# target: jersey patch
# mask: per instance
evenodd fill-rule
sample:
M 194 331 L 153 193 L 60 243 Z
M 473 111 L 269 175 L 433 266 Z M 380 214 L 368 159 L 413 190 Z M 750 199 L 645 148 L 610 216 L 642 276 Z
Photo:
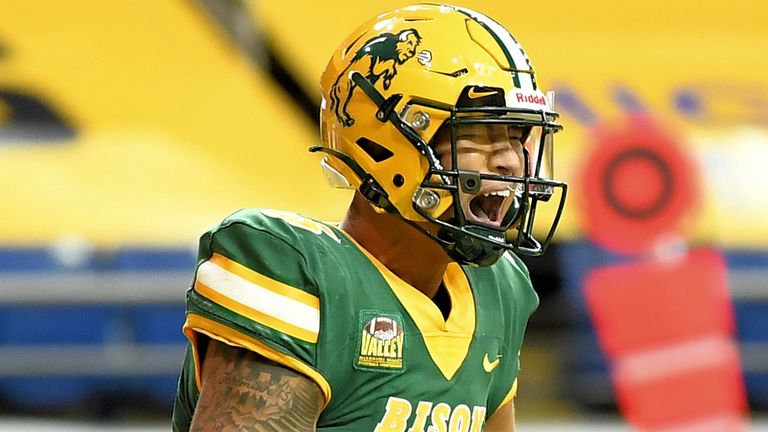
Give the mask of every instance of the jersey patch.
M 399 373 L 404 371 L 405 335 L 402 316 L 395 314 L 384 314 L 377 311 L 365 310 L 360 312 L 360 321 L 357 356 L 354 367 L 358 369 Z

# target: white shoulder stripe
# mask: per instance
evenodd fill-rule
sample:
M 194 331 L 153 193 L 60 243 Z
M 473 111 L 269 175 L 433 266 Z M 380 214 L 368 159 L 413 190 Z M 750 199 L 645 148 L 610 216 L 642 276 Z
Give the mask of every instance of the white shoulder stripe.
M 510 34 L 504 27 L 488 17 L 480 13 L 473 10 L 460 7 L 455 8 L 470 16 L 484 25 L 489 28 L 504 45 L 512 57 L 514 63 L 518 69 L 523 69 L 531 67 L 527 56 L 520 45 Z M 532 79 L 530 74 L 522 73 L 518 75 L 521 89 L 526 90 L 533 91 L 534 87 Z
M 197 280 L 223 296 L 271 317 L 315 334 L 319 333 L 320 321 L 320 314 L 318 309 L 288 297 L 281 295 L 232 273 L 212 262 L 207 261 L 199 266 L 197 273 Z

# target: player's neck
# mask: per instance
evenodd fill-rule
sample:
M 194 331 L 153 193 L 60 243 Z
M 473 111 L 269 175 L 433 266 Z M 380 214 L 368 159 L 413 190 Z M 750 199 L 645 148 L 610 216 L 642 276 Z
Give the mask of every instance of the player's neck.
M 340 227 L 390 270 L 404 281 L 422 292 L 430 298 L 437 292 L 450 259 L 441 247 L 425 235 L 395 216 L 385 213 L 378 213 L 357 193 Z

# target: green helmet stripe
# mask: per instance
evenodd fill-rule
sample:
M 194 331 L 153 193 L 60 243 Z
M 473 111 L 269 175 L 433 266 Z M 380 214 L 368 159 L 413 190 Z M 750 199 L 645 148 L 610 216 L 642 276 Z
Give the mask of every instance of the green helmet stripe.
M 527 55 L 515 38 L 498 23 L 486 16 L 478 12 L 468 9 L 459 7 L 455 7 L 456 10 L 468 16 L 477 22 L 488 31 L 497 42 L 503 51 L 509 63 L 515 70 L 522 71 L 530 71 L 530 73 L 514 73 L 514 83 L 517 88 L 525 90 L 536 90 L 537 87 L 533 73 L 533 69 Z

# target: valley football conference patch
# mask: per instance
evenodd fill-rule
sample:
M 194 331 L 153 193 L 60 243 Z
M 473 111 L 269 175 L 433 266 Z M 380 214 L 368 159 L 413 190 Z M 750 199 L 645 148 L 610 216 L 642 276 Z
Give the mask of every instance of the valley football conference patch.
M 396 315 L 386 315 L 375 312 L 361 312 L 360 320 L 361 326 L 358 342 L 358 356 L 354 366 L 360 369 L 373 370 L 387 372 L 403 372 L 404 366 L 405 336 L 401 317 Z

